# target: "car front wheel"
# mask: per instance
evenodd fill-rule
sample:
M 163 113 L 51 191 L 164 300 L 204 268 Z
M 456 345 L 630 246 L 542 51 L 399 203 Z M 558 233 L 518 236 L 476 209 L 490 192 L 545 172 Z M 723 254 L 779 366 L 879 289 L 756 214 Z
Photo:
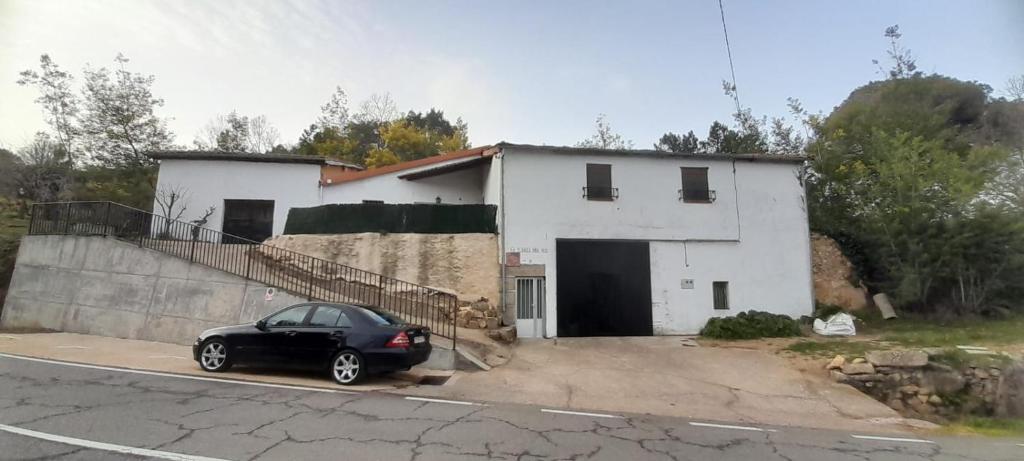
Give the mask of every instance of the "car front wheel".
M 200 354 L 200 365 L 203 370 L 210 372 L 218 372 L 225 371 L 231 367 L 231 363 L 226 344 L 222 339 L 215 339 L 207 342 L 203 345 Z
M 337 383 L 344 385 L 350 385 L 355 384 L 363 380 L 366 374 L 366 366 L 363 357 L 357 352 L 353 350 L 343 350 L 337 354 L 331 364 L 331 375 Z

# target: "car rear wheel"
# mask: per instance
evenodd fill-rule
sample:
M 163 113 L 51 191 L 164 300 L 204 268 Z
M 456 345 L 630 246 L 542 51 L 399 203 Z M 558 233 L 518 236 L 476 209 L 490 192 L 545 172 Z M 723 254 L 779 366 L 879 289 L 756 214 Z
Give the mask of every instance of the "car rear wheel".
M 200 365 L 203 370 L 211 372 L 218 372 L 225 371 L 231 367 L 231 363 L 226 344 L 222 339 L 213 339 L 204 344 L 200 352 Z
M 366 367 L 364 359 L 357 351 L 351 350 L 343 350 L 336 355 L 332 361 L 331 366 L 331 375 L 337 383 L 344 385 L 350 385 L 355 384 L 363 380 L 366 374 Z

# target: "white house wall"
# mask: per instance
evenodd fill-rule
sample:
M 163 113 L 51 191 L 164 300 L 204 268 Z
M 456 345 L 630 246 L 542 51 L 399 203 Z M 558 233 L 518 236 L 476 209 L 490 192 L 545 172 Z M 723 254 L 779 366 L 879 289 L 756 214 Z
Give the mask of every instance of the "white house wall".
M 809 239 L 802 187 L 796 179 L 797 164 L 611 155 L 555 154 L 507 147 L 503 149 L 505 238 L 506 252 L 520 252 L 522 264 L 545 264 L 547 317 L 545 323 L 549 337 L 557 331 L 557 269 L 555 257 L 555 239 L 650 240 L 652 313 L 656 334 L 687 334 L 696 333 L 714 315 L 732 315 L 752 308 L 796 316 L 809 314 L 813 308 Z M 684 203 L 677 198 L 681 183 L 681 167 L 709 167 L 709 188 L 716 191 L 717 198 L 713 204 Z M 610 202 L 583 199 L 587 163 L 612 164 L 612 186 L 619 189 L 619 198 Z M 712 309 L 712 281 L 729 281 L 730 311 L 716 311 Z M 693 279 L 694 289 L 681 288 L 682 279 Z
M 441 202 L 447 204 L 483 204 L 483 180 L 480 168 L 470 168 L 436 176 L 409 181 L 397 177 L 418 170 L 405 170 L 368 178 L 326 186 L 323 193 L 323 203 L 361 203 L 365 200 L 381 200 L 387 203 L 434 203 L 437 197 L 441 197 Z
M 180 219 L 184 221 L 190 221 L 199 218 L 210 205 L 217 209 L 208 219 L 207 228 L 218 231 L 222 230 L 224 199 L 274 200 L 273 235 L 283 233 L 289 209 L 293 207 L 307 207 L 319 205 L 319 188 L 320 166 L 315 164 L 279 163 L 228 161 L 165 159 L 160 161 L 157 191 L 175 187 L 187 192 L 186 202 L 187 209 Z M 154 212 L 159 214 L 162 209 L 154 202 Z

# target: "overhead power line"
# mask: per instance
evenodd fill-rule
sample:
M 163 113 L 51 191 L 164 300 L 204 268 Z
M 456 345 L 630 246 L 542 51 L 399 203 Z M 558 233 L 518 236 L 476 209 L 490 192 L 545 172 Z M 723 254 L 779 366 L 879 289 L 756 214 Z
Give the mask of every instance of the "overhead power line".
M 718 0 L 719 4 L 723 29 L 732 79 L 732 93 L 736 106 L 737 113 L 739 113 L 741 109 L 739 98 L 735 72 L 727 28 L 724 11 L 723 0 Z

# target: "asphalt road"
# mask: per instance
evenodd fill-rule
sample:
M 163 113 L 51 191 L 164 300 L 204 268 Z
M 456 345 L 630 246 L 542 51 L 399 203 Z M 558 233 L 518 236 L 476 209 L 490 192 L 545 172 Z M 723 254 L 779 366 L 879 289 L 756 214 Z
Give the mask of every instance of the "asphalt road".
M 439 460 L 481 459 L 738 460 L 1024 460 L 1024 441 L 883 434 L 858 434 L 787 427 L 751 427 L 704 421 L 637 415 L 559 413 L 557 408 L 424 400 L 381 393 L 349 393 L 307 388 L 256 385 L 62 364 L 0 355 L 0 459 L 107 460 L 111 459 L 246 460 L 252 459 Z

